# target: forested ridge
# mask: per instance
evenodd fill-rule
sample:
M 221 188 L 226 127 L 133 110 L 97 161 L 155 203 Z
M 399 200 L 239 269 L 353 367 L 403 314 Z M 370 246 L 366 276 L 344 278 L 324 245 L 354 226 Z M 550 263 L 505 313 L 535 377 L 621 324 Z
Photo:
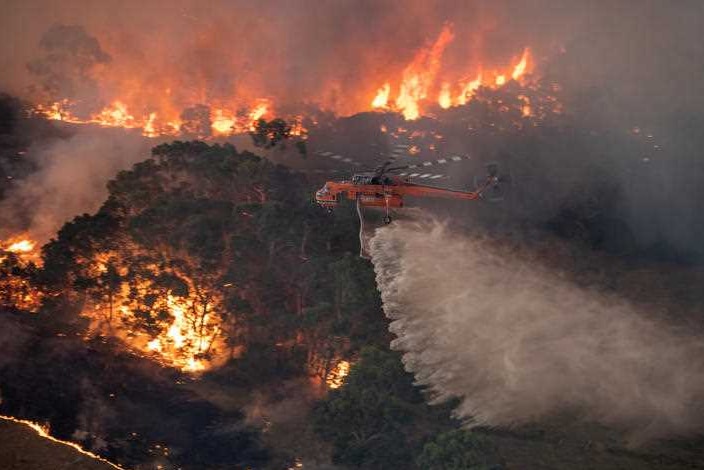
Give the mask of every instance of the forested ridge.
M 401 366 L 398 355 L 387 351 L 389 338 L 370 262 L 359 258 L 355 213 L 342 211 L 334 218 L 310 202 L 310 187 L 302 176 L 250 153 L 237 151 L 233 146 L 192 141 L 155 146 L 151 158 L 118 175 L 109 185 L 110 195 L 97 214 L 77 216 L 43 247 L 39 265 L 9 253 L 4 254 L 0 281 L 8 295 L 3 302 L 8 359 L 0 366 L 4 412 L 47 423 L 58 437 L 76 439 L 120 463 L 138 468 L 153 459 L 192 468 L 285 468 L 301 457 L 260 437 L 261 429 L 247 424 L 243 411 L 221 409 L 199 390 L 201 384 L 244 395 L 237 405 L 244 408 L 256 391 L 285 399 L 286 381 L 293 381 L 294 395 L 310 396 L 304 407 L 324 397 L 327 382 L 339 360 L 368 365 L 371 389 L 358 379 L 365 369 L 354 366 L 350 379 L 355 385 L 312 407 L 308 425 L 321 444 L 321 462 L 332 457 L 341 463 L 387 468 L 393 461 L 413 465 L 414 448 L 433 428 L 450 426 L 448 409 L 429 409 Z M 355 406 L 347 411 L 357 416 L 360 403 L 369 408 L 370 423 L 353 421 L 345 425 L 328 411 L 342 400 L 352 400 Z M 172 337 L 175 311 L 184 313 L 183 337 Z M 354 439 L 340 438 L 360 424 L 374 435 Z M 31 298 L 33 314 L 24 311 L 16 299 Z M 433 426 L 424 430 L 411 423 L 417 419 Z M 148 347 L 155 338 L 163 342 L 158 349 Z M 345 377 L 327 385 L 338 388 Z M 348 393 L 364 393 L 361 401 Z
M 404 369 L 400 354 L 389 350 L 390 335 L 370 262 L 359 258 L 358 222 L 353 207 L 342 207 L 333 217 L 311 202 L 315 184 L 299 173 L 231 145 L 178 141 L 154 146 L 151 157 L 116 175 L 108 184 L 108 196 L 96 213 L 80 215 L 64 225 L 42 249 L 40 259 L 27 259 L 16 253 L 0 252 L 0 348 L 0 413 L 46 423 L 54 436 L 73 441 L 128 468 L 230 469 L 235 468 L 287 469 L 292 468 L 440 469 L 561 468 L 699 468 L 696 439 L 629 450 L 617 433 L 564 417 L 527 427 L 505 430 L 479 428 L 467 432 L 451 415 L 454 402 L 430 406 L 426 394 Z M 590 249 L 600 249 L 599 223 L 588 191 L 583 202 L 565 206 L 539 232 L 567 239 L 570 245 L 539 241 L 547 265 L 564 266 L 565 257 L 594 256 L 579 275 L 596 285 L 605 285 L 603 267 L 609 261 L 613 285 L 629 284 L 629 273 L 623 266 Z M 31 164 L 16 157 L 32 140 L 6 136 L 2 168 L 31 174 Z M 609 203 L 608 195 L 597 191 L 596 210 Z M 643 275 L 633 272 L 632 282 L 638 287 Z M 481 132 L 493 136 L 494 125 Z M 534 187 L 521 183 L 524 192 Z

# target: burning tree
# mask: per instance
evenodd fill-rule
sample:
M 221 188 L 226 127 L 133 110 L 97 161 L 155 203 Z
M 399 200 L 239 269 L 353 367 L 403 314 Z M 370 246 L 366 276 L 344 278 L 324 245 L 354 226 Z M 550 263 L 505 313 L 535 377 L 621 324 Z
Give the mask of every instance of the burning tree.
M 266 351 L 264 359 L 275 369 L 283 364 L 292 371 L 313 373 L 324 379 L 350 350 L 350 333 L 360 326 L 350 319 L 358 315 L 375 316 L 380 321 L 373 278 L 364 262 L 351 257 L 339 259 L 340 250 L 355 250 L 354 232 L 345 224 L 323 222 L 324 213 L 307 203 L 304 179 L 248 152 L 239 153 L 230 145 L 210 145 L 200 142 L 176 142 L 155 147 L 152 158 L 121 174 L 109 184 L 110 196 L 97 214 L 78 217 L 64 227 L 44 249 L 45 265 L 43 279 L 55 295 L 70 299 L 76 311 L 90 320 L 90 333 L 117 337 L 136 351 L 184 371 L 197 372 L 216 367 L 235 357 L 247 363 L 248 351 Z
M 38 269 L 36 265 L 32 262 L 23 261 L 18 254 L 11 252 L 4 252 L 0 250 L 0 307 L 17 309 L 32 312 L 36 312 L 41 304 L 43 293 L 35 287 L 34 281 L 36 277 Z

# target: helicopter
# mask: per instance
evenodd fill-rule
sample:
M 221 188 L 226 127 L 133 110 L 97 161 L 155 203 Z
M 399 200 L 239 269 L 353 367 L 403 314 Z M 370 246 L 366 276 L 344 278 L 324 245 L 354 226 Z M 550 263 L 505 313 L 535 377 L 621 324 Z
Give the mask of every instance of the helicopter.
M 404 207 L 404 196 L 447 198 L 474 201 L 484 199 L 495 201 L 503 197 L 503 184 L 509 181 L 508 176 L 499 176 L 499 167 L 497 163 L 486 164 L 487 174 L 483 181 L 475 181 L 476 189 L 469 191 L 459 190 L 414 183 L 411 178 L 418 176 L 424 177 L 429 175 L 425 173 L 399 173 L 403 170 L 424 169 L 429 166 L 469 160 L 469 156 L 456 155 L 432 161 L 428 161 L 393 167 L 394 158 L 389 159 L 373 170 L 356 173 L 349 179 L 337 181 L 328 181 L 315 194 L 315 202 L 331 212 L 338 206 L 343 198 L 356 201 L 358 209 L 362 207 L 380 207 L 385 209 L 384 223 L 389 225 L 392 221 L 390 209 Z

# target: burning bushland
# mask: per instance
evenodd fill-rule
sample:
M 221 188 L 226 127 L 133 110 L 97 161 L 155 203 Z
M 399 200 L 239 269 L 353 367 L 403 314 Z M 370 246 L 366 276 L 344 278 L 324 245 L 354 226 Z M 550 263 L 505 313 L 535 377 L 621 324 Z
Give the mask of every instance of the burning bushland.
M 341 233 L 341 225 L 325 223 L 319 210 L 306 204 L 304 180 L 250 153 L 239 153 L 231 146 L 178 142 L 155 147 L 152 158 L 121 174 L 109 185 L 110 197 L 94 216 L 81 216 L 65 226 L 43 250 L 47 287 L 75 307 L 77 314 L 90 320 L 90 333 L 118 337 L 129 347 L 185 371 L 199 372 L 216 367 L 260 347 L 266 347 L 272 360 L 298 355 L 316 371 L 323 379 L 349 346 L 333 333 L 339 321 L 350 321 L 350 316 L 371 314 L 356 309 L 354 301 L 360 282 L 371 282 L 371 278 L 339 278 L 356 270 L 354 259 L 333 261 L 329 257 L 348 235 Z M 329 271 L 320 268 L 329 263 Z
M 662 418 L 681 417 L 686 426 L 652 425 L 659 431 L 698 433 L 701 414 L 688 411 L 700 391 L 679 379 L 698 367 L 669 367 L 700 351 L 659 330 L 682 325 L 700 330 L 701 192 L 701 95 L 700 6 L 673 8 L 647 1 L 609 7 L 591 2 L 316 2 L 314 13 L 294 2 L 230 2 L 207 7 L 189 0 L 170 10 L 156 4 L 66 1 L 40 9 L 10 2 L 0 35 L 15 48 L 0 85 L 26 100 L 0 99 L 0 322 L 0 412 L 48 424 L 52 433 L 134 468 L 290 468 L 322 462 L 365 468 L 433 468 L 438 458 L 461 454 L 463 466 L 676 468 L 701 465 L 700 447 L 625 449 L 621 434 L 582 422 L 620 423 L 608 411 L 642 405 L 630 427 L 650 422 L 654 405 Z M 314 175 L 353 172 L 402 147 L 407 162 L 466 156 L 438 185 L 469 189 L 486 163 L 496 161 L 510 173 L 512 184 L 502 204 L 417 203 L 432 211 L 457 238 L 406 221 L 379 232 L 375 253 L 387 304 L 418 376 L 404 372 L 400 355 L 388 350 L 389 336 L 369 264 L 357 258 L 356 218 L 343 208 L 331 217 L 309 203 L 312 186 L 300 174 L 242 150 L 249 134 L 267 156 Z M 599 380 L 628 378 L 626 369 L 637 372 L 637 398 L 612 400 Z M 448 416 L 453 408 L 468 421 L 517 426 L 507 430 L 464 430 Z M 431 409 L 416 384 L 419 378 L 442 394 L 449 404 Z M 626 323 L 597 298 L 630 301 Z M 459 242 L 463 236 L 491 239 L 491 250 L 471 249 Z M 512 315 L 496 313 L 520 287 L 529 294 L 514 296 Z M 466 338 L 493 324 L 497 329 L 468 345 Z M 678 34 L 653 41 L 649 33 L 670 28 Z M 158 145 L 175 136 L 208 140 Z M 576 417 L 552 416 L 576 402 Z M 528 283 L 510 282 L 521 266 Z M 515 403 L 547 403 L 542 412 Z M 586 376 L 582 351 L 593 352 Z M 279 151 L 293 139 L 299 152 Z M 569 296 L 577 307 L 564 309 L 562 300 Z M 543 291 L 557 293 L 546 306 Z M 497 396 L 510 397 L 497 410 Z M 388 295 L 407 285 L 402 297 Z
M 481 46 L 484 33 L 470 32 L 449 22 L 440 22 L 415 34 L 412 51 L 399 51 L 390 43 L 377 63 L 368 63 L 375 54 L 362 50 L 348 50 L 348 54 L 367 63 L 355 72 L 356 79 L 338 76 L 342 71 L 332 72 L 302 94 L 300 89 L 283 94 L 281 87 L 267 82 L 265 68 L 243 75 L 231 70 L 208 71 L 199 76 L 183 69 L 183 63 L 165 63 L 157 74 L 144 65 L 140 56 L 116 42 L 110 27 L 94 30 L 78 24 L 52 24 L 40 37 L 35 57 L 25 65 L 33 84 L 21 94 L 33 104 L 32 112 L 47 118 L 72 123 L 136 129 L 148 137 L 185 135 L 201 138 L 220 137 L 252 131 L 260 119 L 268 120 L 275 116 L 286 117 L 296 135 L 303 135 L 327 113 L 349 115 L 368 110 L 389 110 L 398 112 L 410 120 L 471 101 L 479 87 L 501 88 L 511 81 L 529 82 L 537 64 L 529 45 L 515 40 L 501 50 Z M 184 45 L 193 51 L 186 61 L 210 61 L 202 53 L 202 43 Z M 241 51 L 238 57 L 223 53 L 244 68 L 248 62 L 261 60 L 250 56 L 248 51 Z M 343 90 L 340 81 L 348 81 Z
M 433 434 L 458 426 L 448 419 L 448 408 L 429 410 L 409 375 L 400 370 L 399 357 L 387 352 L 371 355 L 365 366 L 353 364 L 362 343 L 386 345 L 388 339 L 369 265 L 357 258 L 356 219 L 343 209 L 331 217 L 309 203 L 310 187 L 301 175 L 231 146 L 193 141 L 158 145 L 149 159 L 118 175 L 108 185 L 108 198 L 95 214 L 79 216 L 64 226 L 42 250 L 43 266 L 30 268 L 20 257 L 13 275 L 40 294 L 37 315 L 23 317 L 46 323 L 43 340 L 32 343 L 39 363 L 24 371 L 8 365 L 2 374 L 10 379 L 3 388 L 7 413 L 51 421 L 53 433 L 75 439 L 124 463 L 173 462 L 200 469 L 227 463 L 264 465 L 265 460 L 291 466 L 301 454 L 279 446 L 297 437 L 308 442 L 290 444 L 299 451 L 318 438 L 273 413 L 316 423 L 318 434 L 332 446 L 335 461 L 355 465 L 391 465 L 391 459 L 413 466 L 412 457 Z M 567 240 L 568 246 L 609 251 L 610 237 L 629 242 L 621 252 L 633 257 L 650 249 L 648 236 L 636 241 L 628 236 L 632 222 L 616 187 L 625 187 L 604 168 L 645 171 L 644 151 L 659 155 L 654 143 L 630 126 L 613 130 L 592 120 L 595 103 L 578 101 L 549 79 L 525 85 L 514 79 L 501 88 L 480 87 L 471 102 L 410 122 L 397 113 L 369 113 L 330 121 L 311 130 L 309 142 L 315 148 L 346 149 L 354 156 L 368 150 L 369 142 L 385 148 L 397 138 L 410 142 L 411 158 L 426 158 L 451 152 L 468 152 L 508 162 L 516 179 L 515 192 L 505 204 L 452 208 L 458 226 L 466 213 L 477 231 L 508 232 L 513 241 L 552 233 Z M 65 384 L 52 363 L 72 372 L 74 362 L 93 374 L 118 357 L 112 379 L 99 384 L 82 372 L 80 384 Z M 311 385 L 299 386 L 309 377 L 333 390 L 312 417 L 300 411 L 310 406 L 311 398 L 299 395 Z M 132 425 L 119 419 L 151 406 L 157 420 L 165 420 L 175 429 L 167 433 L 145 420 Z M 47 398 L 25 387 L 41 390 L 44 383 L 67 392 L 59 417 Z M 171 393 L 181 415 L 167 418 L 158 398 Z M 567 251 L 572 257 L 545 256 L 568 270 L 580 251 Z M 458 184 L 466 185 L 481 161 L 454 176 Z M 312 151 L 309 159 L 289 162 L 303 166 L 318 165 L 324 158 Z M 211 458 L 192 447 L 214 437 Z M 234 404 L 219 397 L 224 390 L 233 395 L 247 395 Z M 267 457 L 256 452 L 261 442 L 273 453 Z M 294 392 L 280 384 L 290 379 L 299 385 Z M 265 394 L 261 410 L 252 390 Z M 228 438 L 242 444 L 226 452 Z M 261 435 L 246 426 L 256 421 Z M 358 371 L 352 387 L 343 384 Z M 30 345 L 15 347 L 29 355 Z M 189 382 L 187 392 L 173 390 Z M 325 446 L 314 457 L 329 455 Z M 239 410 L 248 409 L 245 422 Z M 285 408 L 298 408 L 298 416 Z
M 322 211 L 308 202 L 306 180 L 285 168 L 229 145 L 210 145 L 200 142 L 175 142 L 154 147 L 153 157 L 118 175 L 109 185 L 109 198 L 96 214 L 80 216 L 66 224 L 41 251 L 41 264 L 21 259 L 24 242 L 8 244 L 2 266 L 3 307 L 19 311 L 35 311 L 40 324 L 51 318 L 43 335 L 56 336 L 34 355 L 44 360 L 81 356 L 79 341 L 103 355 L 123 355 L 117 375 L 153 362 L 164 368 L 153 386 L 170 387 L 161 382 L 171 374 L 226 377 L 255 388 L 287 378 L 313 382 L 303 388 L 316 395 L 320 389 L 340 387 L 349 369 L 349 358 L 365 339 L 385 336 L 372 274 L 367 265 L 351 253 L 357 248 L 352 216 L 333 221 Z M 100 417 L 100 408 L 117 409 L 111 404 L 90 405 L 91 398 L 76 399 L 90 417 L 77 426 L 52 417 L 52 428 L 65 438 L 80 428 L 79 437 L 91 447 L 99 437 L 113 443 L 133 432 L 144 433 L 150 444 L 167 441 L 166 447 L 184 447 L 184 441 L 168 444 L 170 438 L 148 429 L 130 430 Z M 30 393 L 21 400 L 18 395 L 31 380 L 24 379 L 16 386 L 2 386 L 6 407 L 28 406 L 22 414 L 28 418 L 56 416 L 39 411 L 44 399 Z M 83 380 L 75 394 L 119 395 L 110 384 Z M 31 374 L 55 376 L 49 372 L 35 365 Z M 144 457 L 121 457 L 126 462 L 142 462 Z M 111 444 L 108 454 L 123 455 Z M 17 374 L 10 364 L 3 374 Z

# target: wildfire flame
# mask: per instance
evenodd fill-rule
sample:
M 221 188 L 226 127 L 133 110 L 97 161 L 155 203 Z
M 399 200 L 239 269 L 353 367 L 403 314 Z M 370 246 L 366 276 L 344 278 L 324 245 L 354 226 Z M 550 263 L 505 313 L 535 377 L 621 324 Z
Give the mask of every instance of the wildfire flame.
M 172 291 L 162 292 L 149 282 L 163 273 L 157 266 L 145 266 L 147 277 L 131 285 L 124 281 L 108 297 L 85 306 L 83 315 L 93 320 L 90 330 L 94 333 L 115 335 L 132 348 L 153 358 L 167 366 L 177 368 L 190 373 L 199 373 L 221 364 L 228 358 L 222 332 L 222 299 L 218 293 L 207 290 L 179 272 L 179 276 L 188 284 L 188 295 L 175 295 Z M 115 261 L 114 253 L 102 253 L 94 259 L 96 273 L 106 273 L 108 260 Z M 134 326 L 144 323 L 144 316 L 152 317 L 149 330 L 145 331 Z M 124 276 L 128 272 L 122 267 L 119 273 Z
M 452 106 L 452 101 L 450 87 L 450 83 L 444 82 L 442 86 L 440 94 L 438 100 L 439 105 L 444 109 L 446 109 Z
M 27 239 L 23 239 L 12 243 L 5 250 L 14 253 L 31 253 L 35 248 L 36 244 L 32 241 Z
M 51 441 L 62 445 L 70 447 L 82 454 L 94 459 L 102 462 L 118 470 L 127 470 L 122 467 L 109 461 L 98 455 L 84 449 L 79 445 L 73 442 L 61 440 L 51 436 L 48 427 L 32 421 L 16 418 L 9 416 L 0 415 L 0 419 L 2 419 L 27 426 L 38 434 L 38 435 Z
M 42 304 L 43 293 L 33 286 L 28 278 L 16 272 L 16 267 L 22 269 L 28 267 L 30 262 L 36 265 L 41 265 L 41 258 L 36 243 L 25 235 L 18 235 L 4 241 L 0 240 L 0 306 L 16 308 L 27 312 L 36 313 Z M 14 255 L 11 260 L 8 254 Z
M 298 114 L 275 100 L 285 100 L 280 95 L 268 93 L 260 87 L 243 87 L 219 94 L 217 98 L 209 98 L 211 94 L 205 85 L 197 80 L 184 82 L 175 76 L 164 75 L 157 80 L 148 80 L 128 66 L 109 73 L 105 67 L 95 72 L 108 105 L 86 111 L 87 103 L 44 97 L 36 100 L 45 103 L 35 106 L 34 112 L 47 118 L 75 124 L 87 124 L 140 130 L 146 137 L 171 136 L 196 133 L 198 138 L 220 137 L 250 132 L 254 129 L 258 120 L 272 118 L 276 115 L 288 119 Z M 503 86 L 511 80 L 522 81 L 532 70 L 531 50 L 527 47 L 509 65 L 491 66 L 476 58 L 465 66 L 449 65 L 443 62 L 446 52 L 455 39 L 452 23 L 443 26 L 435 38 L 414 52 L 410 61 L 403 67 L 398 64 L 390 64 L 394 72 L 375 72 L 366 78 L 363 74 L 358 89 L 345 94 L 345 100 L 335 100 L 331 103 L 326 97 L 311 97 L 310 102 L 320 104 L 324 109 L 347 114 L 378 109 L 396 111 L 409 120 L 417 119 L 428 109 L 466 105 L 481 86 L 494 88 Z M 330 83 L 321 83 L 319 90 L 328 90 Z M 188 125 L 191 119 L 198 120 L 198 125 Z M 187 112 L 197 108 L 197 112 L 192 116 Z M 129 57 L 124 58 L 127 65 L 131 63 Z M 305 135 L 307 131 L 303 130 L 298 135 Z
M 481 68 L 475 79 L 465 83 L 460 82 L 454 86 L 449 80 L 442 80 L 439 85 L 436 79 L 440 73 L 443 53 L 454 38 L 450 25 L 446 25 L 432 45 L 417 52 L 412 62 L 404 69 L 397 96 L 394 103 L 393 109 L 402 113 L 405 119 L 410 120 L 418 119 L 423 111 L 423 105 L 427 104 L 428 98 L 433 90 L 437 90 L 437 104 L 444 109 L 465 104 L 469 102 L 476 91 L 480 86 L 493 87 L 501 87 L 508 83 L 508 77 L 514 80 L 519 81 L 523 79 L 529 71 L 531 65 L 529 48 L 525 48 L 520 58 L 512 66 L 505 70 L 496 70 L 482 73 Z M 387 108 L 391 92 L 390 81 L 387 81 L 377 92 L 371 103 L 372 109 Z M 460 90 L 453 94 L 453 88 Z
M 518 64 L 516 64 L 511 75 L 513 80 L 518 80 L 525 74 L 528 64 L 529 54 L 529 50 L 527 47 L 524 51 Z
M 4 240 L 0 239 L 0 262 L 2 259 L 1 252 L 12 253 L 18 256 L 22 261 L 27 262 L 31 261 L 36 264 L 40 264 L 41 260 L 37 244 L 28 234 L 20 234 L 11 237 Z
M 225 109 L 216 109 L 213 116 L 211 125 L 213 132 L 217 135 L 226 135 L 230 134 L 233 130 L 235 126 L 236 122 L 236 117 L 227 110 Z
M 476 91 L 482 84 L 482 75 L 480 72 L 477 78 L 465 84 L 462 88 L 462 90 L 456 100 L 457 105 L 463 105 L 467 103 L 472 97 Z
M 388 104 L 388 101 L 391 89 L 391 85 L 388 83 L 386 83 L 378 90 L 376 95 L 371 104 L 372 108 L 386 108 Z
M 33 111 L 37 114 L 49 119 L 75 124 L 92 124 L 104 127 L 117 127 L 127 129 L 139 129 L 145 137 L 156 137 L 164 135 L 177 135 L 183 132 L 182 126 L 183 122 L 179 115 L 166 115 L 157 111 L 153 111 L 140 115 L 134 114 L 123 101 L 118 100 L 87 118 L 80 118 L 73 114 L 70 109 L 75 105 L 68 100 L 63 100 L 47 105 L 37 105 Z M 261 118 L 273 116 L 271 101 L 262 99 L 256 101 L 244 115 L 240 116 L 230 107 L 212 107 L 210 118 L 211 133 L 215 136 L 225 136 L 254 130 L 256 122 Z M 204 138 L 208 136 L 198 136 Z
M 334 369 L 330 372 L 326 378 L 326 382 L 327 386 L 331 389 L 336 389 L 341 387 L 344 383 L 345 379 L 348 375 L 350 370 L 351 364 L 347 361 L 343 360 L 338 362 Z
M 416 55 L 414 59 L 404 70 L 399 92 L 395 102 L 397 108 L 407 120 L 417 119 L 420 115 L 420 102 L 426 99 L 440 68 L 442 56 L 447 46 L 454 38 L 450 25 L 445 25 L 435 42 L 428 49 L 421 49 Z

